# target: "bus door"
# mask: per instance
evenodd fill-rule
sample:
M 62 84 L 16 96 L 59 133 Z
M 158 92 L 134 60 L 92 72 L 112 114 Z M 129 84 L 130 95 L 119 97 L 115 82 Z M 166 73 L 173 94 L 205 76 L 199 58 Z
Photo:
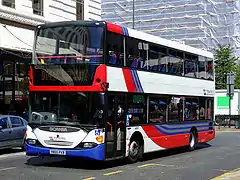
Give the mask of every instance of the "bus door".
M 105 127 L 106 131 L 105 142 L 105 149 L 106 159 L 109 159 L 117 157 L 121 157 L 125 156 L 126 142 L 126 120 L 125 122 L 126 116 L 126 110 L 125 95 L 111 95 L 111 94 L 107 97 L 108 101 L 106 123 Z

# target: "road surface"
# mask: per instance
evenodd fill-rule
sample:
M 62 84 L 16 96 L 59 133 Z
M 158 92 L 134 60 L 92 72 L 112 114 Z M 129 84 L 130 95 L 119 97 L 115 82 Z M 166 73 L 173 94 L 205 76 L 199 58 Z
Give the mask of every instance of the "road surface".
M 200 145 L 198 149 L 192 152 L 187 152 L 184 148 L 162 152 L 148 154 L 142 161 L 134 164 L 127 164 L 123 161 L 106 162 L 96 162 L 79 160 L 73 161 L 67 161 L 63 158 L 32 158 L 26 157 L 24 152 L 15 152 L 11 153 L 4 151 L 0 152 L 0 180 L 66 180 L 97 179 L 102 180 L 106 179 L 117 180 L 132 180 L 130 179 L 139 180 L 160 180 L 204 180 L 211 179 L 224 173 L 230 170 L 235 169 L 240 167 L 240 132 L 218 132 L 216 138 L 209 143 Z

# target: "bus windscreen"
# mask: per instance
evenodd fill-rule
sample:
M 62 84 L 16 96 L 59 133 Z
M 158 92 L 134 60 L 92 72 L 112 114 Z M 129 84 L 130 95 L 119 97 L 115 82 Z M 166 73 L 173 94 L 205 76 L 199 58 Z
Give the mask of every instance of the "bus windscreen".
M 61 93 L 51 92 L 32 92 L 30 95 L 30 115 L 31 117 L 29 123 L 40 124 L 46 124 L 44 125 L 53 124 L 69 125 L 82 126 L 93 126 L 100 127 L 104 126 L 103 117 L 103 103 L 102 99 L 103 94 L 99 93 L 95 93 L 89 92 L 90 93 L 78 92 L 65 92 Z
M 33 64 L 81 64 L 79 63 L 99 64 L 103 63 L 103 36 L 104 28 L 99 26 L 88 26 L 73 25 L 69 26 L 45 27 L 40 27 L 37 32 L 37 36 L 35 42 L 33 60 Z

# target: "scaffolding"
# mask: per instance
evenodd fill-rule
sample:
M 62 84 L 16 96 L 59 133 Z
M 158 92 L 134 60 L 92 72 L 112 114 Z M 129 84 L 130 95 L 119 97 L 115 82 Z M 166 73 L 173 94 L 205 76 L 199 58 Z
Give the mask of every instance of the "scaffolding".
M 202 49 L 211 51 L 213 52 L 215 47 L 219 44 L 226 45 L 224 44 L 229 44 L 233 47 L 235 56 L 240 56 L 240 0 L 160 0 L 135 0 L 135 9 L 134 14 L 135 18 L 135 29 L 142 31 L 168 39 L 174 40 L 189 45 Z M 131 28 L 133 20 L 133 0 L 102 0 L 102 19 Z

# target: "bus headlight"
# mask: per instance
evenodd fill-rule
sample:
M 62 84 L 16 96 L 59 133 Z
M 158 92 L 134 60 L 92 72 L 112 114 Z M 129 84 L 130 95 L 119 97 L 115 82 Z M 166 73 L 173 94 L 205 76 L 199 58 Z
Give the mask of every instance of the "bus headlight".
M 96 146 L 97 146 L 97 144 L 92 142 L 85 142 L 87 143 L 83 143 L 83 148 L 92 148 Z
M 29 139 L 28 138 L 27 143 L 31 145 L 35 145 L 37 142 L 38 141 L 33 139 Z
M 81 143 L 75 148 L 80 149 L 78 148 L 83 149 L 87 149 L 96 147 L 98 144 L 93 142 L 83 142 Z

